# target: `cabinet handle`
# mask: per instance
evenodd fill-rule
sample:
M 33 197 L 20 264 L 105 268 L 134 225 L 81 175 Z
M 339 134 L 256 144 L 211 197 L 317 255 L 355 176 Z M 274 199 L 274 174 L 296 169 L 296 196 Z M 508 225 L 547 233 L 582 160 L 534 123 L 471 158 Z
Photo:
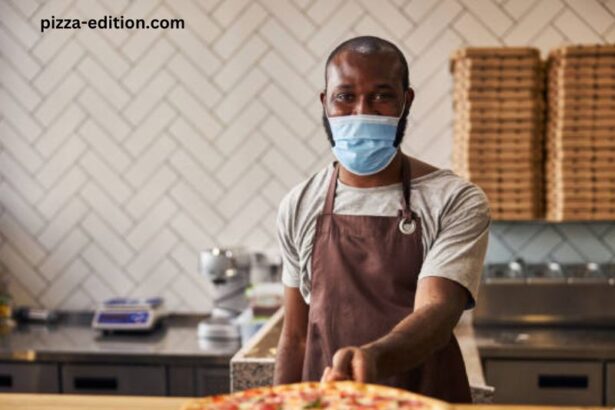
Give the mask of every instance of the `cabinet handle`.
M 74 377 L 74 386 L 75 390 L 117 390 L 118 386 L 118 382 L 116 378 L 112 377 Z
M 538 375 L 538 384 L 539 388 L 556 388 L 560 389 L 564 388 L 569 389 L 584 389 L 588 388 L 589 383 L 589 379 L 587 375 Z
M 13 386 L 13 382 L 12 377 L 11 375 L 4 374 L 0 374 L 0 387 L 5 388 L 10 388 Z

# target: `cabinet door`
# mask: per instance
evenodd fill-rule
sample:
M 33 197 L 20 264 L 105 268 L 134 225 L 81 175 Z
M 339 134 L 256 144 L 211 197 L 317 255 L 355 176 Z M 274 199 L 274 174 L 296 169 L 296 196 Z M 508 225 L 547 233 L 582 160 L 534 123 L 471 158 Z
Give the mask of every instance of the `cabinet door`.
M 602 406 L 603 388 L 603 362 L 575 361 L 509 360 L 487 360 L 485 368 L 486 379 L 487 383 L 495 388 L 494 397 L 494 403 L 519 404 L 575 405 L 590 406 Z
M 172 396 L 194 397 L 196 395 L 195 380 L 195 368 L 188 366 L 168 366 L 168 377 L 169 395 Z
M 615 362 L 610 362 L 607 364 L 606 377 L 606 405 L 611 406 L 615 406 Z
M 225 394 L 230 392 L 230 372 L 229 368 L 223 367 L 215 367 L 211 368 L 196 368 L 196 378 L 197 396 L 204 396 L 218 394 Z
M 0 364 L 0 392 L 46 393 L 59 393 L 59 377 L 58 366 L 54 364 L 26 363 L 10 363 L 4 362 Z
M 136 366 L 114 365 L 81 365 L 76 364 L 62 366 L 62 389 L 64 393 L 79 394 L 104 394 L 166 396 L 166 379 L 164 366 Z

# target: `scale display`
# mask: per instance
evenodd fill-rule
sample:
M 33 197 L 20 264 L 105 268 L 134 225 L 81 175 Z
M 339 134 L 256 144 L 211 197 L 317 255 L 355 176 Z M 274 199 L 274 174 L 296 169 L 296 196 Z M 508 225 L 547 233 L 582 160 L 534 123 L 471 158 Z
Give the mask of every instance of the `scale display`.
M 149 318 L 150 313 L 145 311 L 138 311 L 136 312 L 103 312 L 98 315 L 98 322 L 102 324 L 146 324 Z
M 105 301 L 97 308 L 92 321 L 92 328 L 107 332 L 122 331 L 120 332 L 140 331 L 138 332 L 154 330 L 162 319 L 167 315 L 163 307 L 163 298 L 138 299 L 130 298 L 114 298 Z

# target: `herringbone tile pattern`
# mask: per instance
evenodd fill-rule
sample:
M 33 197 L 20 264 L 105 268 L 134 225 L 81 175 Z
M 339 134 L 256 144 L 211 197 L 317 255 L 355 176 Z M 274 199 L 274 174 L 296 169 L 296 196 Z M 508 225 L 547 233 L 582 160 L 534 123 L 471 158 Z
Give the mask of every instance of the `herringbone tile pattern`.
M 0 269 L 6 274 L 16 302 L 63 308 L 89 308 L 110 295 L 163 295 L 174 310 L 203 311 L 210 307 L 208 287 L 196 274 L 197 251 L 210 246 L 242 244 L 257 249 L 275 248 L 274 224 L 277 204 L 288 189 L 332 159 L 321 126 L 318 93 L 322 86 L 324 58 L 336 42 L 358 34 L 378 34 L 398 43 L 411 63 L 411 82 L 418 93 L 403 149 L 439 166 L 448 166 L 451 149 L 451 83 L 447 58 L 454 49 L 463 45 L 538 45 L 543 51 L 569 41 L 598 42 L 615 41 L 615 2 L 590 0 L 361 0 L 99 0 L 0 0 Z M 496 225 L 489 257 L 494 260 L 528 252 L 534 258 L 611 259 L 615 251 L 615 229 L 609 224 L 560 226 L 540 225 Z M 42 17 L 99 18 L 108 14 L 135 18 L 180 17 L 186 20 L 185 31 L 60 30 L 39 32 Z

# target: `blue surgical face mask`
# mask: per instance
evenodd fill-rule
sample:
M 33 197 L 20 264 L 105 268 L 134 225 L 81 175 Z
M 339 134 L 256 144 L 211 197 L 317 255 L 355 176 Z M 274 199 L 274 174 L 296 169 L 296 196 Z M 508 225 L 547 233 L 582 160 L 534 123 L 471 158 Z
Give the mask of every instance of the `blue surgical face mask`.
M 398 125 L 405 108 L 405 102 L 401 115 L 397 117 L 374 115 L 352 115 L 331 117 L 327 116 L 335 146 L 331 148 L 333 153 L 342 166 L 352 173 L 360 176 L 373 175 L 385 169 L 392 161 L 398 149 L 394 144 L 397 133 Z

